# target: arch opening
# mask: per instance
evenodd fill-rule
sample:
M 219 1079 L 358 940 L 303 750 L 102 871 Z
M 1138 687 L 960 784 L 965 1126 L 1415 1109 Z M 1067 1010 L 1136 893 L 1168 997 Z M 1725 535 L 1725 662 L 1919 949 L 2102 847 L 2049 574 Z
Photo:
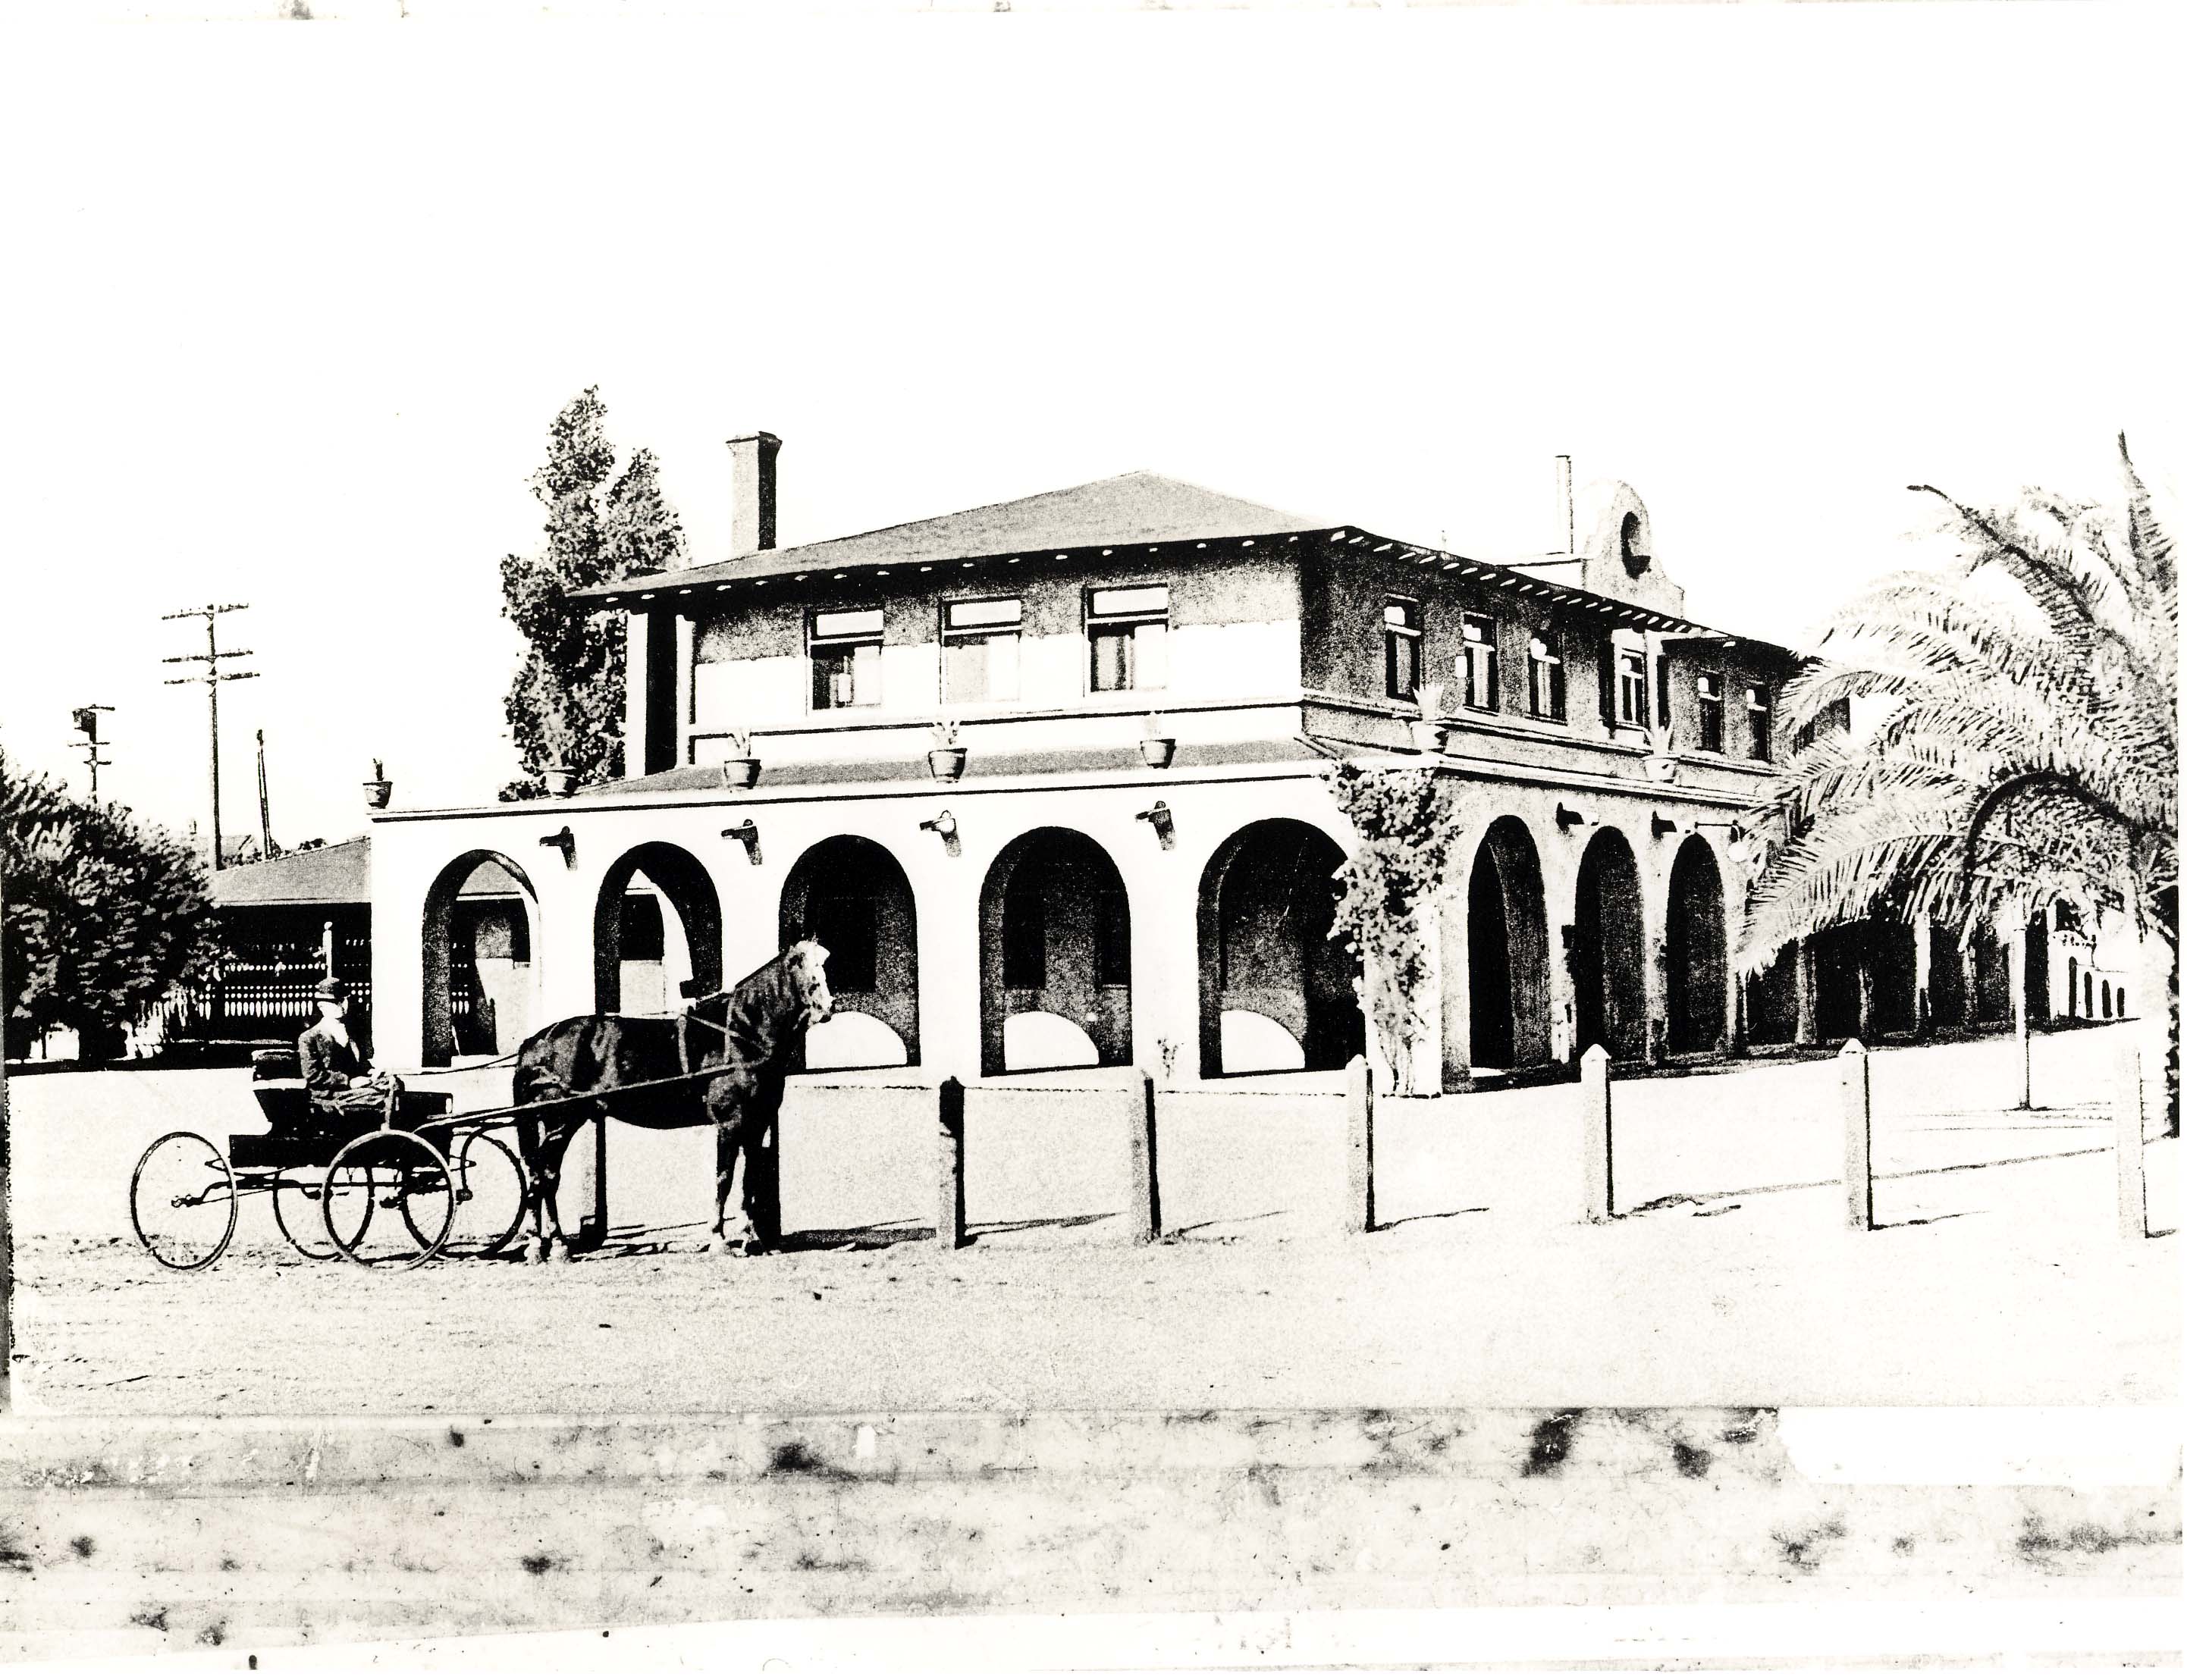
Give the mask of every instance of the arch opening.
M 1045 1067 L 1129 1065 L 1133 1059 L 1130 912 L 1122 879 L 1107 852 L 1082 832 L 1044 827 L 1016 838 L 997 857 L 982 885 L 980 904 L 981 1070 L 984 1076 Z M 1059 1017 L 1068 1031 L 1044 1031 L 1037 1016 Z
M 1647 1031 L 1640 883 L 1631 846 L 1616 828 L 1603 828 L 1590 840 L 1579 868 L 1570 962 L 1576 1004 L 1577 1053 L 1599 1042 L 1616 1059 L 1638 1059 L 1647 1052 Z
M 1341 1068 L 1365 1048 L 1365 1028 L 1353 980 L 1355 965 L 1350 952 L 1331 936 L 1338 893 L 1334 876 L 1345 858 L 1340 845 L 1320 829 L 1294 818 L 1269 818 L 1248 824 L 1229 837 L 1211 858 L 1201 877 L 1198 905 L 1200 997 L 1200 1070 L 1203 1077 L 1270 1071 Z
M 1476 851 L 1469 882 L 1466 924 L 1470 1063 L 1476 1069 L 1501 1070 L 1538 1065 L 1551 1059 L 1546 910 L 1539 857 L 1526 827 L 1518 818 L 1506 815 L 1491 824 Z
M 920 1060 L 917 918 L 912 887 L 899 862 L 885 846 L 860 835 L 837 835 L 814 844 L 799 857 L 784 882 L 779 910 L 779 946 L 784 948 L 799 938 L 813 937 L 829 952 L 826 970 L 837 1014 L 807 1036 L 807 1067 L 916 1065 Z
M 443 867 L 428 890 L 422 914 L 421 1063 L 427 1067 L 447 1067 L 459 1055 L 497 1055 L 512 1052 L 537 1023 L 537 972 L 533 959 L 537 910 L 537 892 L 523 870 L 504 854 L 479 848 L 462 854 Z
M 1669 1048 L 1674 1053 L 1719 1052 L 1726 1048 L 1726 925 L 1721 874 L 1710 846 L 1698 836 L 1689 836 L 1675 857 L 1671 874 L 1666 930 L 1666 996 Z
M 600 1014 L 672 1014 L 681 1011 L 684 997 L 718 992 L 722 985 L 722 919 L 719 897 L 710 874 L 694 855 L 668 842 L 648 842 L 625 852 L 604 874 L 594 906 L 593 942 L 595 1008 Z

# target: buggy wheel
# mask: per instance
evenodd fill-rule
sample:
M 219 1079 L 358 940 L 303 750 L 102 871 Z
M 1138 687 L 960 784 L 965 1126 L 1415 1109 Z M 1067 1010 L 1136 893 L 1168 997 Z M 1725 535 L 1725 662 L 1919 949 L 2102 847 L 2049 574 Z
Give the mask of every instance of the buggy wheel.
M 272 1189 L 276 1223 L 291 1245 L 308 1260 L 329 1260 L 340 1256 L 342 1247 L 326 1235 L 330 1223 L 346 1232 L 351 1246 L 362 1240 L 372 1218 L 373 1201 L 360 1172 L 351 1171 L 339 1185 L 326 1176 L 311 1177 L 278 1173 Z
M 160 1136 L 142 1155 L 131 1177 L 132 1223 L 143 1246 L 162 1267 L 191 1272 L 211 1266 L 225 1252 L 233 1239 L 238 1218 L 237 1186 L 233 1169 L 221 1149 L 194 1132 L 179 1131 Z
M 329 1165 L 323 1194 L 323 1214 L 329 1239 L 344 1256 L 362 1265 L 408 1270 L 436 1256 L 448 1237 L 456 1208 L 454 1179 L 447 1159 L 430 1141 L 414 1132 L 391 1128 L 362 1135 L 344 1146 Z M 398 1220 L 374 1219 L 373 1214 L 387 1209 L 400 1212 Z
M 473 1130 L 456 1140 L 449 1154 L 456 1204 L 453 1227 L 440 1251 L 461 1257 L 484 1258 L 497 1255 L 520 1229 L 527 1207 L 528 1182 L 516 1156 L 504 1142 L 487 1132 Z M 423 1243 L 430 1228 L 412 1225 L 412 1234 Z M 407 1199 L 402 1209 L 406 1222 L 414 1216 Z

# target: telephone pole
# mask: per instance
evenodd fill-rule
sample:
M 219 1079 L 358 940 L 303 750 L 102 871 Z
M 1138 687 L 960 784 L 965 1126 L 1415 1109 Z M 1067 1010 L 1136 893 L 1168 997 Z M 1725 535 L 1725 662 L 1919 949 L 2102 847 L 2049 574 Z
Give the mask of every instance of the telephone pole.
M 222 650 L 217 644 L 217 616 L 247 609 L 250 604 L 210 604 L 204 607 L 183 610 L 162 616 L 164 621 L 202 616 L 205 622 L 207 645 L 205 653 L 167 657 L 164 663 L 201 663 L 205 668 L 200 675 L 167 680 L 168 687 L 202 682 L 208 692 L 210 736 L 210 789 L 211 810 L 211 867 L 216 872 L 222 867 L 220 795 L 218 692 L 221 683 L 256 677 L 256 672 L 223 671 L 220 660 L 250 656 L 250 649 Z
M 85 752 L 90 777 L 90 796 L 95 801 L 98 796 L 99 768 L 110 766 L 111 761 L 99 756 L 102 746 L 111 744 L 100 740 L 98 713 L 113 711 L 113 707 L 99 705 L 74 708 L 72 715 L 76 728 L 87 738 L 82 750 Z
M 257 784 L 261 846 L 261 861 L 270 861 L 275 855 L 270 825 L 270 808 L 266 765 L 264 730 L 256 731 Z

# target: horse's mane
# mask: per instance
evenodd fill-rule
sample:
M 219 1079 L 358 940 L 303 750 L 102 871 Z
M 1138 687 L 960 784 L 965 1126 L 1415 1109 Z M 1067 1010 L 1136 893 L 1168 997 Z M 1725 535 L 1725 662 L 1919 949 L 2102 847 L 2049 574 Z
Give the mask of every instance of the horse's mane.
M 725 989 L 692 1001 L 686 1014 L 725 1030 L 724 1048 L 731 1062 L 767 1064 L 775 1059 L 803 1009 L 803 1001 L 790 977 L 791 962 L 798 941 Z M 699 1048 L 703 1060 L 710 1046 Z

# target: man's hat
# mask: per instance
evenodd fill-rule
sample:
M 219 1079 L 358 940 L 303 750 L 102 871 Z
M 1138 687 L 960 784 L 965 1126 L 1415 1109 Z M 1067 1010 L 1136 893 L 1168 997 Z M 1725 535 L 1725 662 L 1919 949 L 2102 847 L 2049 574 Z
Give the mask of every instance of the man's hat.
M 316 1000 L 346 1001 L 350 996 L 349 988 L 342 980 L 329 977 L 319 981 L 313 994 Z

